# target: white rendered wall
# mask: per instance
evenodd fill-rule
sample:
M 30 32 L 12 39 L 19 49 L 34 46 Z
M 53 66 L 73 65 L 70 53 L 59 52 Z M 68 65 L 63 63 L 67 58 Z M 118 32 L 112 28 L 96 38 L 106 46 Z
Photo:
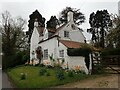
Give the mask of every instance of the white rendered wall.
M 85 64 L 85 58 L 81 56 L 73 56 L 71 57 L 69 56 L 64 59 L 68 62 L 69 69 L 75 69 L 76 66 L 80 66 L 80 70 L 86 71 L 84 72 L 87 74 L 88 74 L 88 70 Z
M 31 37 L 30 44 L 30 60 L 35 57 L 36 59 L 36 53 L 34 57 L 32 54 L 33 50 L 35 53 L 35 50 L 38 46 L 39 39 L 39 35 L 38 31 L 36 27 L 35 26 Z
M 84 72 L 87 74 L 88 74 L 88 70 L 85 64 L 85 58 L 81 56 L 68 56 L 67 53 L 67 47 L 66 47 L 61 43 L 59 43 L 59 46 L 58 51 L 60 50 L 64 50 L 64 57 L 65 61 L 63 65 L 62 67 L 64 68 L 67 66 L 63 66 L 66 65 L 68 63 L 69 70 L 70 69 L 75 69 L 75 66 L 80 66 L 80 70 L 86 71 Z M 60 58 L 59 56 L 59 51 L 58 53 L 58 58 Z M 61 59 L 62 59 L 63 58 L 61 58 Z M 90 64 L 90 66 L 91 66 L 91 65 Z
M 81 34 L 83 33 L 78 30 L 73 30 L 75 31 L 71 31 L 70 34 L 70 39 L 73 41 L 80 42 L 84 43 L 85 42 L 85 38 L 83 34 Z
M 43 60 L 49 60 L 49 55 L 52 55 L 53 53 L 53 58 L 57 59 L 55 58 L 57 58 L 57 54 L 56 51 L 57 53 L 56 49 L 57 51 L 56 45 L 57 47 L 57 37 L 53 38 L 49 40 L 43 42 L 38 45 L 42 47 L 43 54 L 44 52 L 45 51 L 43 50 L 48 49 L 48 59 L 44 59 L 44 55 L 43 57 Z
M 61 37 L 62 40 L 69 40 L 79 42 L 83 42 L 83 44 L 85 39 L 86 41 L 86 39 L 81 31 L 77 28 L 76 27 L 74 31 L 71 27 L 72 24 L 76 25 L 72 22 L 70 22 L 66 25 L 58 32 L 60 37 Z M 64 36 L 64 31 L 69 31 L 69 38 L 65 37 Z
M 118 14 L 120 17 L 120 0 L 118 3 Z

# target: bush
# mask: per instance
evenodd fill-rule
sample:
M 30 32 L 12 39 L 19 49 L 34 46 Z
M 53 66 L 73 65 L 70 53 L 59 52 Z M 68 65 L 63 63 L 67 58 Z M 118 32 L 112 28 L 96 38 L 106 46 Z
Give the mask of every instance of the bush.
M 86 74 L 85 71 L 81 70 L 80 71 L 81 74 Z
M 48 68 L 53 68 L 53 66 L 49 65 L 45 66 Z
M 50 76 L 50 73 L 48 72 L 47 71 L 46 76 Z
M 73 77 L 74 75 L 73 76 L 73 71 L 68 71 L 68 75 L 69 77 Z
M 21 80 L 25 80 L 26 78 L 26 74 L 25 73 L 21 73 Z
M 42 76 L 43 74 L 44 76 L 47 71 L 45 68 L 41 68 L 43 69 L 40 69 L 39 74 L 40 75 Z
M 43 64 L 38 65 L 41 67 L 42 67 L 46 66 Z
M 56 72 L 56 76 L 58 80 L 63 80 L 64 78 L 64 72 L 61 70 L 60 70 Z
M 35 66 L 39 66 L 39 62 L 38 64 L 35 64 Z
M 94 65 L 93 72 L 93 74 L 101 74 L 105 72 L 104 69 L 105 68 L 101 65 L 97 64 L 98 65 Z
M 4 54 L 3 59 L 3 63 L 2 61 L 3 65 L 3 69 L 11 68 L 16 66 L 19 65 L 25 64 L 25 61 L 26 63 L 28 59 L 29 61 L 29 53 L 28 53 L 25 51 L 20 51 L 16 52 L 16 53 L 9 56 L 5 56 Z

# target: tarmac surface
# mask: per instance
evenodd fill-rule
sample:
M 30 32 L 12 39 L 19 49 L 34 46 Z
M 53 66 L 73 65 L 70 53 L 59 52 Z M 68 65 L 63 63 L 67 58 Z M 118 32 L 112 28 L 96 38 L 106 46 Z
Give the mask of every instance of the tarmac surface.
M 3 71 L 1 75 L 0 73 L 1 76 L 2 74 L 2 88 L 13 88 L 13 87 L 10 81 L 9 80 L 9 79 L 6 73 L 4 72 Z

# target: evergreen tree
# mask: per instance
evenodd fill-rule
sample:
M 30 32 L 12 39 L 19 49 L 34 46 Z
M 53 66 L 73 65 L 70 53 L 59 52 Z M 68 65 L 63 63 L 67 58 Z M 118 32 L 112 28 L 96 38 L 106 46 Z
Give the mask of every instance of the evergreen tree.
M 67 13 L 70 11 L 74 12 L 73 13 L 73 17 L 75 24 L 79 25 L 85 21 L 85 17 L 83 13 L 80 12 L 80 9 L 73 8 L 69 7 L 67 7 L 61 11 L 60 15 L 59 20 L 61 24 L 63 23 L 67 23 Z
M 105 35 L 106 37 L 108 30 L 109 32 L 109 27 L 112 26 L 112 19 L 111 21 L 110 16 L 107 10 L 103 10 L 99 11 L 99 9 L 95 14 L 94 12 L 90 14 L 90 15 L 89 21 L 91 28 L 87 30 L 88 32 L 92 34 L 92 41 L 97 45 L 95 46 L 100 47 L 104 48 L 105 46 Z
M 29 37 L 28 43 L 29 41 L 30 43 L 30 39 L 33 31 L 34 26 L 34 22 L 36 18 L 37 19 L 40 27 L 45 27 L 45 18 L 43 17 L 42 16 L 38 11 L 39 10 L 35 10 L 30 16 L 29 14 L 29 18 L 30 18 L 28 22 L 30 23 L 28 25 L 29 29 L 26 33 Z
M 56 26 L 59 25 L 59 22 L 57 18 L 55 17 L 57 16 L 51 16 L 50 20 L 46 22 L 48 23 L 45 24 L 47 24 L 47 28 L 50 29 L 56 29 Z

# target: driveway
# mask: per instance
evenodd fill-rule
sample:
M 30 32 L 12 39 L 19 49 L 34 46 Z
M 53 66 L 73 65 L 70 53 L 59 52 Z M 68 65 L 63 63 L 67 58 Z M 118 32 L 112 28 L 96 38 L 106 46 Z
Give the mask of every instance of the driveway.
M 102 76 L 94 78 L 90 78 L 85 80 L 82 80 L 78 82 L 70 83 L 64 85 L 58 86 L 56 87 L 58 88 L 120 88 L 119 85 L 120 87 L 120 83 L 119 79 L 120 81 L 120 76 L 116 74 L 112 74 L 110 75 Z

